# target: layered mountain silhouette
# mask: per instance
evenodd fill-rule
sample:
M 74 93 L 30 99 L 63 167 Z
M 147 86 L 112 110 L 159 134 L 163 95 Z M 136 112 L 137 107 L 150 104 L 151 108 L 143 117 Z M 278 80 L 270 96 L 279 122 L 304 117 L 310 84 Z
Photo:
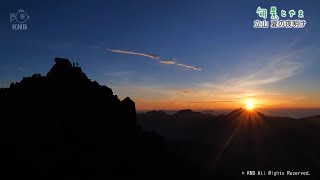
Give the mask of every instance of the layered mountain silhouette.
M 299 176 L 300 179 L 313 179 L 320 176 L 319 172 L 320 162 L 320 135 L 319 131 L 320 127 L 320 116 L 315 116 L 299 119 L 284 117 L 280 117 L 268 116 L 256 111 L 248 111 L 240 108 L 233 111 L 226 115 L 222 115 L 216 116 L 188 110 L 183 110 L 171 115 L 155 111 L 138 114 L 138 121 L 145 130 L 154 130 L 167 139 L 171 144 L 172 151 L 194 162 L 201 171 L 203 176 L 207 178 L 220 176 L 233 179 L 246 178 L 247 171 L 280 171 L 285 172 L 284 178 L 292 178 L 292 176 L 287 176 L 287 171 L 308 171 L 309 176 Z M 270 176 L 258 176 L 261 178 L 270 178 Z M 246 175 L 241 175 L 243 170 Z

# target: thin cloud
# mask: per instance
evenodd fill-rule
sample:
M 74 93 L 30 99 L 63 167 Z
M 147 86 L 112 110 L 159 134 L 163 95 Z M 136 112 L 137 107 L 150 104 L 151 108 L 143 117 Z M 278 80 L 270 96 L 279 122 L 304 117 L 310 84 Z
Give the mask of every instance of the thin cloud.
M 172 65 L 176 64 L 176 61 L 170 60 L 161 60 L 160 63 L 163 64 Z
M 237 99 L 243 101 L 246 99 L 251 98 L 255 99 L 256 104 L 261 104 L 265 106 L 273 103 L 280 104 L 284 105 L 284 102 L 279 103 L 283 98 L 288 99 L 290 95 L 274 89 L 274 86 L 268 86 L 270 85 L 284 81 L 291 77 L 295 76 L 304 66 L 303 62 L 299 61 L 303 54 L 297 54 L 293 53 L 289 54 L 283 53 L 277 55 L 268 57 L 264 62 L 264 63 L 254 68 L 247 69 L 247 68 L 243 70 L 242 74 L 233 74 L 222 78 L 212 82 L 204 82 L 199 84 L 198 92 L 204 91 L 204 94 L 208 94 L 205 98 L 209 100 L 212 99 Z
M 181 63 L 177 63 L 175 59 L 174 61 L 173 59 L 171 60 L 161 60 L 160 63 L 163 64 L 171 65 L 175 65 L 189 69 L 196 70 L 202 70 L 201 68 L 194 66 L 186 65 Z
M 256 86 L 273 83 L 286 79 L 294 75 L 297 71 L 303 67 L 303 64 L 295 61 L 287 60 L 283 60 L 279 59 L 274 61 L 270 63 L 262 69 L 254 74 L 253 74 L 249 76 L 243 81 L 239 81 L 238 86 Z
M 199 104 L 204 103 L 228 103 L 239 102 L 239 100 L 218 100 L 214 101 L 192 101 L 187 103 L 194 103 L 198 104 L 199 102 Z
M 171 60 L 161 60 L 160 62 L 161 64 L 174 65 L 182 67 L 193 70 L 198 70 L 198 71 L 202 70 L 201 68 L 194 66 L 187 65 L 179 63 L 175 62 L 177 61 Z
M 207 87 L 224 90 L 227 89 L 231 89 L 236 90 L 262 86 L 278 82 L 289 78 L 295 75 L 300 69 L 304 67 L 302 63 L 295 60 L 293 56 L 280 56 L 276 57 L 270 58 L 269 62 L 263 65 L 263 67 L 255 71 L 251 69 L 251 73 L 233 77 L 224 82 L 220 83 L 219 82 L 213 83 L 203 83 L 199 85 Z
M 115 49 L 106 49 L 109 51 L 117 53 L 127 54 L 141 56 L 147 57 L 153 59 L 160 59 L 160 56 L 153 54 L 142 53 L 130 51 Z
M 198 67 L 189 65 L 181 64 L 182 63 L 178 63 L 175 65 L 179 66 L 189 69 L 201 71 L 202 69 Z
M 195 70 L 199 71 L 203 69 L 200 68 L 195 66 L 183 64 L 181 63 L 177 63 L 178 59 L 173 58 L 169 60 L 161 59 L 160 59 L 161 57 L 157 55 L 153 54 L 151 54 L 136 52 L 131 51 L 116 49 L 105 49 L 107 50 L 116 53 L 127 54 L 141 56 L 159 60 L 159 63 L 169 65 L 174 65 L 186 68 L 187 69 Z

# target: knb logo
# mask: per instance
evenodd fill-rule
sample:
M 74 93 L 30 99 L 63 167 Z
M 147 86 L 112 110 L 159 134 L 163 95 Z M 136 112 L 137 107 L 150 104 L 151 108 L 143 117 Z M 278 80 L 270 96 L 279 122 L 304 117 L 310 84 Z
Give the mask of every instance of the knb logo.
M 23 9 L 19 9 L 17 13 L 10 13 L 10 23 L 14 22 L 18 22 L 17 23 L 13 23 L 12 26 L 12 30 L 27 30 L 27 25 L 26 23 L 30 17 Z

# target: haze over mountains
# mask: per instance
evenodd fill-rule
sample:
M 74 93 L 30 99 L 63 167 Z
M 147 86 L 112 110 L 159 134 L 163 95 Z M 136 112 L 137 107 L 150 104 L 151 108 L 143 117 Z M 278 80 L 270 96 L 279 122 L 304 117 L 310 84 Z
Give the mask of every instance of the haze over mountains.
M 320 114 L 320 109 L 312 108 L 299 108 L 301 109 L 295 108 L 287 108 L 275 109 L 271 109 L 259 108 L 258 111 L 266 115 L 273 116 L 288 117 L 297 119 L 311 116 L 315 116 Z M 207 110 L 202 110 L 198 109 L 200 110 L 194 110 L 192 111 L 200 112 L 204 114 L 208 114 L 217 115 L 225 114 L 226 115 L 234 110 L 235 109 L 217 109 L 211 110 L 213 109 Z M 158 110 L 156 111 L 161 111 L 171 115 L 176 113 L 181 110 Z M 147 110 L 141 111 L 137 110 L 137 113 L 144 113 L 149 111 L 145 111 Z
M 2 147 L 1 163 L 4 167 L 2 176 L 48 179 L 66 178 L 71 179 L 188 179 L 239 178 L 244 177 L 240 172 L 249 170 L 306 171 L 311 175 L 302 178 L 319 177 L 318 171 L 320 166 L 320 149 L 319 140 L 320 116 L 316 116 L 299 119 L 269 116 L 263 114 L 259 112 L 237 109 L 225 115 L 204 114 L 190 110 L 182 110 L 171 115 L 161 111 L 152 111 L 136 115 L 135 103 L 128 97 L 121 101 L 109 87 L 100 85 L 96 81 L 91 81 L 81 69 L 66 59 L 56 58 L 55 63 L 46 76 L 35 74 L 31 77 L 24 78 L 19 82 L 11 84 L 9 88 L 0 88 L 0 111 L 1 115 L 0 128 L 0 139 Z
M 226 114 L 213 115 L 212 113 L 207 113 L 195 112 L 189 109 L 179 111 L 173 114 L 169 114 L 163 111 L 150 111 L 143 113 L 138 113 L 138 121 L 144 129 L 150 130 L 154 130 L 158 132 L 162 135 L 170 139 L 191 140 L 194 138 L 201 142 L 208 143 L 212 142 L 209 135 L 211 133 L 215 134 L 217 131 L 228 128 L 230 119 L 233 119 L 235 115 L 234 114 L 238 112 L 239 114 L 244 113 L 249 113 L 245 110 L 241 108 Z M 286 117 L 282 117 L 268 116 L 259 112 L 251 112 L 252 114 L 256 114 L 260 118 L 271 123 L 278 120 L 287 121 L 292 125 L 298 123 L 306 124 L 310 123 L 311 119 L 316 119 L 320 116 L 312 116 L 298 119 Z M 277 124 L 280 122 L 275 122 L 275 125 L 279 125 L 286 126 L 286 123 Z M 203 133 L 203 137 L 199 136 Z M 193 133 L 198 130 L 198 133 Z M 204 134 L 207 132 L 208 134 Z
M 213 142 L 209 139 L 219 130 L 229 128 L 229 125 L 227 121 L 231 121 L 235 116 L 242 114 L 255 115 L 255 118 L 259 118 L 269 123 L 273 123 L 277 126 L 289 124 L 287 125 L 291 126 L 300 124 L 303 126 L 307 124 L 311 124 L 316 123 L 314 119 L 319 119 L 319 115 L 315 116 L 306 117 L 297 119 L 288 117 L 284 117 L 268 116 L 262 113 L 255 111 L 251 112 L 241 108 L 225 114 L 214 115 L 211 113 L 196 112 L 189 109 L 179 111 L 173 114 L 169 114 L 164 111 L 150 111 L 143 113 L 138 113 L 138 121 L 143 128 L 147 130 L 154 130 L 158 132 L 162 135 L 170 139 L 191 140 L 195 137 L 199 141 L 204 143 L 208 143 Z M 214 133 L 210 136 L 210 133 Z M 280 119 L 282 123 L 279 122 Z
M 319 130 L 320 126 L 320 116 L 315 116 L 298 119 L 283 117 L 268 116 L 258 112 L 241 109 L 237 109 L 226 115 L 221 115 L 217 116 L 210 114 L 204 114 L 187 110 L 183 110 L 171 115 L 169 115 L 161 111 L 154 111 L 138 114 L 138 121 L 145 130 L 155 130 L 169 141 L 175 149 L 180 149 L 179 153 L 190 159 L 206 173 L 215 176 L 219 175 L 231 178 L 238 177 L 244 177 L 239 174 L 243 171 L 253 170 L 270 171 L 302 171 L 310 173 L 310 176 L 300 177 L 304 179 L 319 177 L 318 171 L 320 166 L 320 146 L 319 142 L 320 138 Z

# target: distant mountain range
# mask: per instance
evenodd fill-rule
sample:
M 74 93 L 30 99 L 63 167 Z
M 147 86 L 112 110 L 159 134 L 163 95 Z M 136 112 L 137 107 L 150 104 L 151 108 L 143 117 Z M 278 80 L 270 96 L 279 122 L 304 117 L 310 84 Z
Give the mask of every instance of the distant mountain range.
M 206 177 L 215 177 L 219 176 L 229 179 L 236 179 L 247 178 L 240 173 L 254 170 L 256 174 L 259 171 L 266 171 L 271 170 L 284 172 L 285 177 L 290 178 L 286 175 L 287 171 L 303 171 L 311 176 L 304 176 L 299 178 L 306 179 L 320 177 L 319 171 L 320 163 L 320 135 L 319 131 L 320 127 L 320 116 L 314 116 L 298 119 L 283 117 L 268 116 L 259 112 L 253 111 L 247 111 L 243 109 L 237 109 L 225 115 L 223 114 L 218 116 L 185 110 L 169 115 L 161 111 L 154 111 L 138 114 L 138 122 L 145 130 L 154 130 L 164 137 L 171 145 L 172 151 L 190 160 L 195 163 Z
M 175 113 L 170 115 L 163 111 L 150 111 L 143 113 L 137 113 L 138 122 L 144 129 L 149 130 L 153 130 L 157 132 L 161 135 L 171 140 L 190 140 L 205 143 L 210 143 L 215 142 L 212 140 L 217 138 L 216 134 L 231 128 L 233 121 L 241 115 L 242 119 L 246 114 L 246 116 L 253 115 L 260 119 L 277 127 L 282 125 L 289 126 L 299 126 L 300 123 L 303 127 L 306 124 L 313 124 L 320 125 L 320 115 L 316 116 L 307 117 L 298 119 L 288 117 L 284 117 L 268 116 L 262 113 L 255 111 L 247 111 L 241 108 L 233 111 L 227 114 L 214 115 L 210 113 L 196 112 L 189 109 L 178 111 Z
M 290 108 L 272 109 L 268 108 L 270 109 L 259 108 L 258 111 L 265 114 L 270 116 L 287 117 L 299 119 L 301 118 L 319 115 L 320 113 L 320 108 Z M 200 112 L 204 114 L 208 114 L 217 115 L 225 114 L 226 115 L 230 113 L 234 109 L 213 109 L 215 110 L 209 109 L 211 110 L 195 110 L 196 112 Z M 172 115 L 178 112 L 180 110 L 157 110 L 160 111 L 164 112 L 167 114 Z M 148 112 L 149 111 L 144 111 L 138 110 L 137 113 L 139 113 L 139 114 Z

